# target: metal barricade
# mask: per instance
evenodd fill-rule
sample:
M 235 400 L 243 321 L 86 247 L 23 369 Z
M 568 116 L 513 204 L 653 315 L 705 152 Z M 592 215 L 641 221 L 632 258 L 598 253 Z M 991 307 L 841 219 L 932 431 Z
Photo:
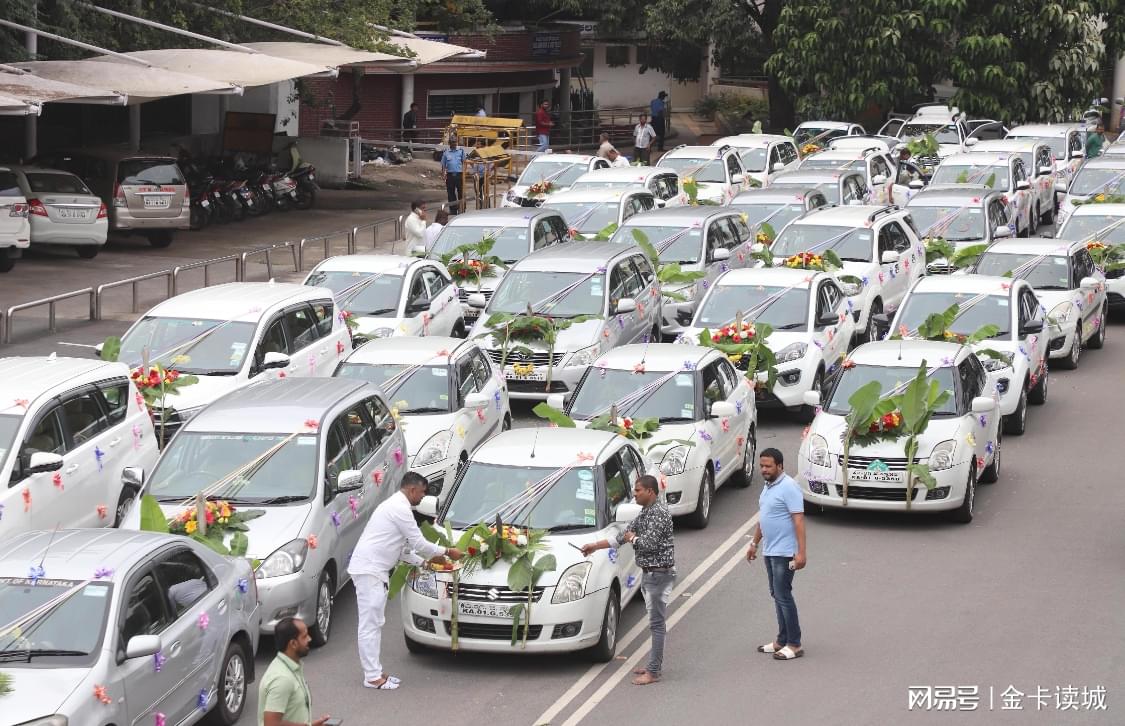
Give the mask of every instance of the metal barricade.
M 274 279 L 272 257 L 272 251 L 283 248 L 288 248 L 291 253 L 294 273 L 300 272 L 298 256 L 298 248 L 299 242 L 291 241 L 286 241 L 266 247 L 244 252 L 240 255 L 243 279 L 245 281 L 248 276 L 249 270 L 247 266 L 247 262 L 250 258 L 264 254 L 266 259 L 267 273 L 267 279 Z
M 235 281 L 242 281 L 243 277 L 242 261 L 239 255 L 231 255 L 178 266 L 172 269 L 172 277 L 171 296 L 179 294 L 178 280 L 181 273 L 192 270 L 202 268 L 204 272 L 204 282 L 203 287 L 211 287 L 210 270 L 212 266 L 233 261 L 235 265 Z
M 3 330 L 2 343 L 10 343 L 13 325 L 13 317 L 15 313 L 44 305 L 48 305 L 48 332 L 52 333 L 56 332 L 56 303 L 80 296 L 89 296 L 89 320 L 96 320 L 96 294 L 94 289 L 90 287 L 63 293 L 49 297 L 13 306 L 8 308 L 5 316 L 6 320 L 6 326 L 1 326 Z
M 138 313 L 138 284 L 146 281 L 163 277 L 166 278 L 166 299 L 174 296 L 173 270 L 168 269 L 108 283 L 98 286 L 95 297 L 95 315 L 94 319 L 99 320 L 103 319 L 103 296 L 106 291 L 127 285 L 131 285 L 131 313 Z
M 400 231 L 403 217 L 391 218 L 364 225 L 353 227 L 350 234 L 350 244 L 349 253 L 354 254 L 361 251 L 377 251 L 381 242 L 385 244 L 389 243 L 393 245 L 394 241 L 400 237 Z
M 297 264 L 299 270 L 305 270 L 305 245 L 323 244 L 323 260 L 333 256 L 333 242 L 343 239 L 344 245 L 343 254 L 350 254 L 353 250 L 353 230 L 340 230 L 322 236 L 305 238 L 299 241 L 297 249 Z

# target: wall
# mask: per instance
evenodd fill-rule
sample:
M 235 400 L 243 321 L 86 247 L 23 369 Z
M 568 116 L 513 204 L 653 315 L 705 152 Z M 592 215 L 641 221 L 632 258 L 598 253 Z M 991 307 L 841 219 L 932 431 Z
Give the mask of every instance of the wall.
M 639 73 L 640 66 L 636 62 L 636 46 L 630 46 L 629 65 L 612 68 L 606 64 L 606 45 L 622 45 L 622 43 L 609 43 L 597 42 L 594 46 L 594 65 L 593 76 L 588 82 L 594 93 L 594 100 L 598 107 L 605 108 L 645 106 L 662 90 L 668 93 L 673 109 L 677 111 L 690 111 L 698 99 L 705 94 L 705 83 L 700 81 L 681 83 L 662 73 L 650 69 L 643 74 Z M 706 79 L 706 69 L 701 58 L 700 79 Z M 578 88 L 577 80 L 573 80 L 571 88 Z
M 470 34 L 454 34 L 449 37 L 449 43 L 487 52 L 487 62 L 505 61 L 548 60 L 553 56 L 532 57 L 532 42 L 538 33 L 555 33 L 559 34 L 560 46 L 557 58 L 569 58 L 579 55 L 580 33 L 576 30 L 553 27 L 536 31 L 524 30 L 509 32 L 500 32 L 493 36 Z
M 317 183 L 326 187 L 342 186 L 347 182 L 349 144 L 347 139 L 343 138 L 311 136 L 301 136 L 296 139 L 302 159 L 316 166 Z M 288 137 L 275 137 L 274 148 L 275 153 L 283 152 L 294 139 Z
M 366 74 L 359 79 L 359 109 L 350 119 L 359 122 L 361 133 L 371 137 L 379 137 L 374 131 L 400 127 L 401 119 L 398 109 L 401 93 L 401 79 L 398 75 L 384 74 Z M 306 93 L 315 102 L 311 105 L 302 98 L 299 114 L 300 136 L 317 136 L 321 134 L 324 121 L 339 118 L 347 112 L 353 101 L 354 89 L 352 72 L 342 73 L 335 79 L 306 79 L 303 83 Z
M 293 81 L 286 81 L 282 83 L 246 88 L 242 96 L 233 95 L 222 97 L 217 95 L 197 94 L 191 96 L 191 131 L 195 134 L 216 134 L 221 132 L 222 120 L 220 110 L 221 98 L 226 98 L 228 110 L 233 111 L 276 114 L 275 131 L 289 135 L 297 135 L 297 116 Z

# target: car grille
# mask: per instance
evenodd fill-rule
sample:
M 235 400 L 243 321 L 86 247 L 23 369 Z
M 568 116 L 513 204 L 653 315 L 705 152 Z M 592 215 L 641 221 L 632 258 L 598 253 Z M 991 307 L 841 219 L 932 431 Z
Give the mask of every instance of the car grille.
M 461 583 L 458 589 L 458 597 L 468 601 L 506 603 L 527 603 L 527 591 L 516 591 L 503 587 L 494 587 L 486 585 L 476 585 Z M 533 587 L 532 602 L 539 602 L 545 588 L 541 586 Z M 491 597 L 494 592 L 496 597 Z
M 458 295 L 461 302 L 466 302 L 469 296 L 478 292 L 483 295 L 486 301 L 490 300 L 494 291 L 488 290 L 471 291 L 464 288 L 458 288 Z
M 894 488 L 872 487 L 849 485 L 848 490 L 848 497 L 856 499 L 906 502 L 906 488 Z M 837 496 L 843 497 L 843 487 L 840 483 L 835 485 Z M 921 486 L 916 489 L 916 497 L 918 491 L 925 491 L 925 487 Z
M 547 366 L 550 361 L 557 365 L 566 354 L 564 353 L 553 353 L 553 362 L 550 356 L 547 352 L 534 351 L 526 358 L 522 357 L 520 354 L 509 349 L 508 356 L 508 363 L 532 363 L 538 366 Z M 503 351 L 500 349 L 489 349 L 487 352 L 492 361 L 498 365 L 500 364 L 503 356 Z
M 565 383 L 558 381 L 551 381 L 549 388 L 541 381 L 524 381 L 516 379 L 507 379 L 506 384 L 510 393 L 516 393 L 540 394 L 547 393 L 565 393 L 569 390 Z
M 907 462 L 906 458 L 888 458 L 851 455 L 848 461 L 848 467 L 852 469 L 866 469 L 877 460 L 886 466 L 889 471 L 905 471 Z M 838 456 L 842 467 L 843 461 L 843 455 Z M 915 462 L 919 464 L 921 460 L 916 459 Z
M 173 436 L 184 423 L 178 413 L 173 409 L 169 409 L 163 423 L 164 429 L 163 436 L 163 440 L 165 444 L 170 441 Z M 161 439 L 161 431 L 162 409 L 153 408 L 153 426 L 158 443 Z
M 912 160 L 920 167 L 929 167 L 932 169 L 936 169 L 941 160 L 939 156 L 935 155 L 931 155 L 927 156 L 919 156 Z
M 459 638 L 465 639 L 511 641 L 512 627 L 510 621 L 498 624 L 488 624 L 459 621 L 458 628 Z M 535 640 L 539 638 L 542 630 L 542 625 L 533 625 L 528 628 L 527 640 Z M 451 625 L 449 621 L 442 621 L 447 635 L 451 635 Z M 518 632 L 522 636 L 522 627 Z
M 927 272 L 930 274 L 952 274 L 956 269 L 954 266 L 946 262 L 936 262 L 927 265 Z
M 532 198 L 517 196 L 513 201 L 522 207 L 538 207 L 542 205 L 545 199 L 537 198 Z

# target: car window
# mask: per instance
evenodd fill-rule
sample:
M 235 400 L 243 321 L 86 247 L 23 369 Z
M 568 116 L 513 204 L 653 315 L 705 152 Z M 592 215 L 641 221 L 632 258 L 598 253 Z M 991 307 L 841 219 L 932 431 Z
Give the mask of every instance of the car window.
M 472 356 L 465 356 L 456 362 L 458 379 L 459 407 L 464 407 L 465 398 L 470 394 L 481 389 L 476 379 L 473 365 Z
M 152 572 L 145 572 L 132 585 L 127 596 L 124 600 L 124 621 L 122 626 L 119 650 L 123 653 L 130 638 L 134 636 L 160 634 L 171 622 L 160 585 Z
M 425 284 L 421 270 L 416 270 L 413 274 L 411 281 L 407 302 L 408 306 L 428 297 L 426 290 Z
M 180 548 L 162 557 L 157 562 L 154 569 L 158 580 L 163 589 L 167 593 L 168 605 L 173 618 L 178 618 L 200 600 L 213 588 L 216 580 L 197 555 L 185 548 Z
M 0 171 L 0 198 L 15 197 L 25 197 L 24 192 L 20 189 L 16 175 L 8 171 Z
M 725 400 L 726 396 L 718 369 L 718 362 L 709 365 L 702 371 L 704 403 L 708 412 L 711 404 L 717 401 Z
M 607 460 L 603 467 L 606 484 L 606 494 L 611 518 L 617 504 L 627 499 L 629 484 L 626 480 L 619 456 L 615 455 Z
M 332 302 L 326 301 L 313 301 L 312 307 L 319 337 L 324 337 L 330 334 L 333 328 L 334 314 L 334 306 Z
M 894 250 L 896 239 L 891 230 L 891 224 L 886 224 L 879 230 L 878 241 L 878 261 L 881 263 L 883 252 Z
M 637 465 L 633 457 L 623 448 L 617 453 L 623 474 L 623 478 L 626 484 L 625 492 L 619 494 L 615 491 L 610 499 L 611 514 L 617 505 L 628 498 L 628 493 L 632 488 L 634 484 L 643 472 Z
M 41 452 L 61 454 L 65 453 L 65 442 L 62 425 L 59 416 L 59 407 L 55 406 L 49 409 L 37 422 L 25 441 L 21 454 L 22 464 L 27 467 L 31 453 Z
M 728 225 L 732 248 L 747 241 L 750 236 L 749 228 L 736 216 L 732 216 L 724 218 L 724 222 Z
M 824 285 L 824 290 L 829 307 L 828 310 L 836 311 L 843 298 L 843 293 L 833 282 L 826 282 Z
M 1036 166 L 1039 167 L 1046 167 L 1053 170 L 1053 162 L 1050 148 L 1046 146 L 1043 146 L 1038 148 Z M 1038 173 L 1039 169 L 1034 170 Z
M 284 318 L 288 327 L 288 336 L 290 341 L 289 352 L 293 354 L 307 347 L 316 341 L 319 336 L 317 321 L 310 307 L 306 305 L 286 311 Z
M 664 198 L 671 198 L 679 194 L 679 181 L 677 176 L 671 175 L 664 175 L 662 179 L 667 188 L 667 196 Z
M 266 330 L 257 348 L 255 359 L 258 366 L 261 366 L 265 354 L 273 352 L 286 354 L 288 350 L 284 329 L 285 323 L 284 318 L 278 318 L 272 322 Z
M 550 223 L 546 220 L 541 220 L 536 225 L 534 235 L 534 249 L 539 250 L 548 246 L 554 242 L 553 235 L 553 231 Z
M 733 176 L 742 174 L 742 169 L 738 159 L 737 154 L 730 154 L 726 159 L 726 163 L 729 179 L 733 184 Z
M 564 219 L 560 216 L 550 216 L 548 220 L 552 230 L 551 244 L 555 244 L 565 242 L 568 237 L 568 228 Z
M 901 253 L 908 250 L 910 246 L 910 241 L 908 236 L 898 223 L 892 221 L 886 225 L 885 229 L 888 231 L 893 244 L 893 249 Z
M 855 187 L 850 182 L 850 176 L 841 183 L 841 204 L 846 205 L 852 201 L 862 198 L 862 194 L 857 195 Z
M 826 197 L 822 194 L 818 193 L 814 193 L 809 195 L 806 199 L 807 206 L 809 210 L 815 209 L 824 206 L 828 204 Z
M 829 283 L 826 282 L 821 284 L 817 296 L 817 302 L 816 315 L 817 319 L 829 313 L 834 312 L 835 308 L 831 297 L 829 293 Z
M 780 153 L 782 162 L 788 164 L 794 161 L 798 158 L 798 153 L 795 145 L 790 142 L 783 142 L 780 147 Z
M 639 255 L 631 258 L 634 267 L 640 279 L 645 287 L 652 284 L 655 279 L 655 275 L 650 262 L 646 257 Z
M 489 380 L 492 376 L 492 370 L 491 365 L 482 351 L 477 348 L 472 354 L 471 360 L 474 374 L 477 380 L 478 390 L 484 390 Z
M 714 250 L 721 248 L 726 249 L 730 249 L 737 245 L 729 224 L 727 224 L 725 218 L 721 218 L 712 221 L 708 226 L 707 241 L 707 248 L 709 253 Z
M 627 257 L 614 267 L 611 277 L 611 299 L 616 300 L 627 297 L 634 298 L 642 290 L 642 285 L 634 266 L 629 264 Z
M 61 404 L 60 409 L 65 426 L 71 442 L 70 448 L 76 448 L 88 442 L 98 434 L 108 428 L 108 421 L 92 389 L 65 398 Z
M 115 380 L 99 382 L 97 386 L 100 392 L 107 411 L 107 419 L 110 427 L 119 424 L 126 418 L 129 404 L 129 382 L 123 378 Z
M 84 182 L 72 174 L 58 173 L 43 173 L 27 172 L 26 176 L 31 192 L 44 193 L 77 194 L 89 195 L 92 194 Z
M 1013 167 L 1012 174 L 1014 182 L 1023 181 L 1027 180 L 1027 171 L 1022 159 L 1013 159 L 1012 163 Z
M 124 185 L 181 185 L 185 183 L 184 179 L 177 164 L 171 159 L 126 159 L 118 163 L 118 182 Z
M 779 146 L 772 146 L 769 152 L 768 159 L 768 164 L 766 170 L 768 172 L 773 172 L 775 163 L 782 163 L 780 148 Z
M 396 425 L 394 418 L 382 400 L 377 397 L 372 397 L 365 400 L 363 404 L 367 411 L 368 415 L 375 427 L 373 431 L 377 445 L 381 446 L 385 438 L 395 431 Z
M 885 159 L 881 155 L 875 154 L 872 160 L 872 169 L 875 175 L 881 175 L 889 179 L 891 175 L 890 168 Z
M 426 267 L 422 273 L 428 293 L 431 299 L 435 298 L 451 283 L 435 268 Z
M 345 415 L 337 418 L 328 431 L 326 439 L 326 476 L 329 483 L 333 486 L 337 485 L 339 474 L 344 471 L 351 470 L 356 468 L 355 460 L 348 444 L 349 432 L 346 426 Z
M 738 385 L 738 374 L 729 360 L 718 360 L 718 371 L 721 385 L 725 394 L 723 398 L 729 398 L 734 392 Z
M 1082 278 L 1093 276 L 1095 272 L 1095 266 L 1092 258 L 1087 251 L 1083 249 L 1078 251 L 1075 258 L 1076 266 L 1076 276 L 1075 287 L 1079 286 Z
M 340 418 L 347 436 L 354 460 L 358 466 L 362 466 L 375 451 L 378 446 L 378 440 L 374 431 L 375 425 L 370 415 L 363 404 L 357 404 L 346 411 Z
M 1069 146 L 1069 150 L 1071 153 L 1076 152 L 1081 152 L 1084 150 L 1082 141 L 1079 134 L 1076 132 L 1071 132 L 1068 136 Z

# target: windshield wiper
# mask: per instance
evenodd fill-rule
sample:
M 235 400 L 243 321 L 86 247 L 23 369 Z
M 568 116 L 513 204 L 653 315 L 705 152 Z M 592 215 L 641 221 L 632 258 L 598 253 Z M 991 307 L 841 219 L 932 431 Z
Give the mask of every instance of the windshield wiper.
M 301 501 L 306 501 L 309 497 L 301 495 L 285 495 L 258 500 L 256 503 L 267 505 L 272 505 L 289 503 Z
M 399 413 L 406 414 L 431 413 L 447 413 L 449 412 L 447 408 L 435 407 L 420 407 L 416 408 L 401 409 Z
M 379 309 L 357 313 L 357 315 L 365 316 L 369 316 L 380 315 L 394 312 L 394 308 L 382 308 L 384 309 Z
M 681 416 L 666 416 L 662 417 L 659 417 L 658 421 L 662 424 L 664 423 L 683 422 L 691 422 L 695 420 L 694 418 Z
M 803 322 L 796 322 L 794 323 L 789 323 L 789 324 L 773 326 L 773 330 L 789 330 L 803 327 L 807 324 Z
M 952 242 L 969 241 L 974 241 L 983 239 L 983 236 L 975 236 L 971 237 L 945 237 L 946 241 Z
M 5 650 L 0 650 L 0 660 L 26 659 L 29 662 L 33 657 L 42 656 L 89 656 L 88 652 L 76 650 L 52 649 L 7 649 Z
M 871 260 L 863 258 L 847 257 L 840 257 L 840 261 L 845 261 L 864 262 L 862 263 L 870 262 Z
M 547 531 L 552 532 L 570 531 L 573 530 L 586 529 L 594 527 L 596 525 L 578 524 L 563 524 L 549 527 Z
M 194 375 L 223 376 L 234 376 L 239 371 L 227 369 L 204 369 L 200 370 L 194 369 L 179 369 L 179 373 Z

